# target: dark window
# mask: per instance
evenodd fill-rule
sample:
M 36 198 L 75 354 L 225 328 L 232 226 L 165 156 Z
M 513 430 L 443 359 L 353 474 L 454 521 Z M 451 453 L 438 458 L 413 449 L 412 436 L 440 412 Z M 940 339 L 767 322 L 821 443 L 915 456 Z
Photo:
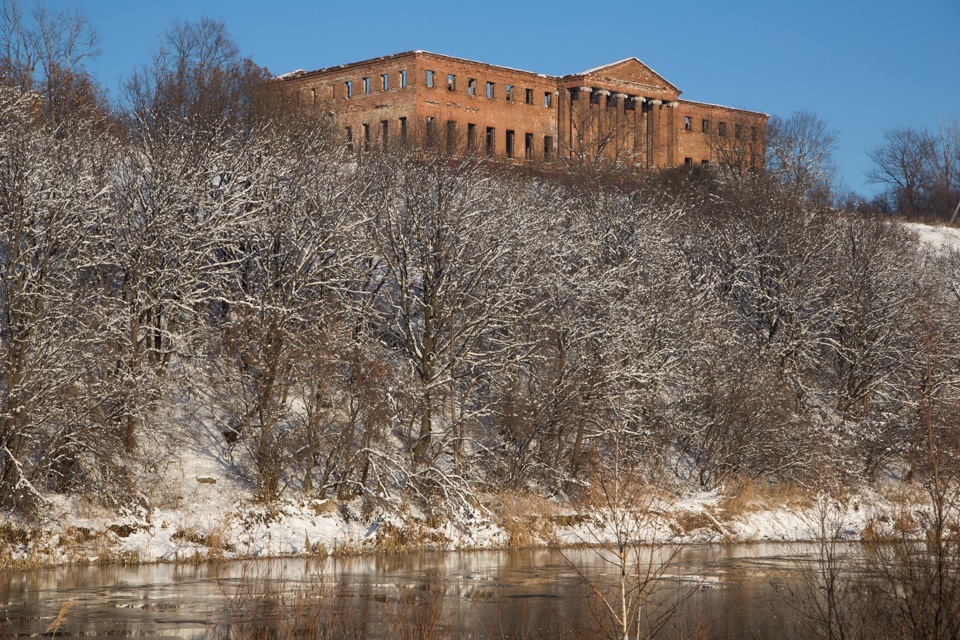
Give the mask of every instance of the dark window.
M 476 79 L 472 78 L 468 78 L 467 92 L 469 96 L 475 96 L 476 92 Z
M 452 153 L 456 148 L 457 144 L 457 134 L 456 121 L 448 119 L 446 129 L 446 147 L 447 151 Z
M 317 92 L 316 88 L 312 88 L 311 90 L 312 102 L 315 103 L 317 102 Z
M 548 162 L 552 160 L 553 154 L 553 140 L 552 136 L 544 136 L 544 161 Z
M 470 153 L 476 151 L 476 125 L 468 122 L 467 129 L 467 149 Z
M 534 99 L 534 93 L 532 89 L 525 89 L 525 103 L 532 106 Z
M 735 138 L 739 140 L 742 139 L 743 129 L 742 125 L 736 123 L 735 128 Z
M 637 102 L 634 97 L 628 96 L 624 101 L 624 110 L 635 111 L 636 109 Z
M 514 130 L 506 130 L 506 137 L 505 152 L 507 158 L 514 158 Z
M 533 155 L 534 135 L 531 133 L 525 133 L 525 141 L 524 156 L 526 160 L 533 160 Z
M 381 143 L 383 148 L 386 149 L 388 145 L 389 133 L 389 121 L 384 119 L 381 123 Z
M 346 145 L 348 149 L 353 150 L 353 136 L 352 127 L 345 127 L 345 135 Z
M 491 127 L 486 127 L 486 139 L 485 143 L 486 147 L 486 154 L 491 156 L 494 155 L 496 149 L 495 140 L 495 128 Z
M 705 166 L 709 164 L 709 162 L 707 159 L 703 159 L 702 161 L 701 159 L 701 165 Z
M 685 165 L 692 165 L 693 161 L 691 157 L 685 157 L 684 162 Z
M 722 121 L 718 123 L 718 135 L 722 137 L 726 137 L 726 123 Z
M 590 103 L 593 104 L 597 104 L 597 106 L 600 102 L 600 95 L 599 91 L 595 90 L 591 92 L 590 99 Z
M 407 117 L 400 117 L 400 142 L 405 145 L 407 141 Z
M 710 121 L 706 119 L 703 119 L 701 123 L 701 132 L 705 134 L 706 134 L 710 132 Z
M 692 131 L 692 126 L 693 118 L 690 116 L 686 116 L 684 119 L 684 130 L 687 131 Z
M 430 70 L 426 70 L 426 87 L 430 88 L 434 87 L 434 71 Z
M 426 117 L 426 146 L 431 149 L 434 145 L 436 140 L 436 122 L 434 117 Z
M 363 129 L 364 149 L 369 149 L 370 145 L 370 129 L 369 124 L 362 124 Z
M 453 74 L 448 74 L 447 79 L 447 89 L 450 91 L 456 91 L 456 76 Z
M 385 91 L 389 90 L 389 74 L 381 74 L 381 90 Z
M 755 127 L 751 127 L 751 140 L 756 142 L 757 138 L 757 128 Z
M 550 108 L 552 105 L 552 92 L 545 92 L 544 95 L 544 107 Z
M 486 96 L 489 100 L 495 98 L 495 83 L 491 82 L 486 82 Z

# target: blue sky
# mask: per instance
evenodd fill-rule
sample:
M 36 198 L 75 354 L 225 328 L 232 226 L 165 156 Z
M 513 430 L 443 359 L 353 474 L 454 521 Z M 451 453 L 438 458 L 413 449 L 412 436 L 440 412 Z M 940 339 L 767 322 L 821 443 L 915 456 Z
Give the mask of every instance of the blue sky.
M 722 2 L 718 1 L 532 2 L 493 0 L 449 2 L 329 2 L 322 0 L 164 0 L 140 3 L 135 0 L 47 0 L 52 7 L 81 7 L 102 34 L 101 57 L 89 66 L 114 96 L 119 80 L 136 65 L 147 61 L 161 34 L 177 19 L 194 20 L 204 15 L 223 20 L 245 54 L 278 75 L 299 68 L 312 69 L 414 49 L 421 49 L 559 76 L 631 56 L 638 57 L 682 90 L 682 97 L 784 115 L 799 109 L 812 110 L 839 131 L 840 141 L 836 156 L 846 186 L 868 194 L 877 188 L 866 184 L 867 149 L 880 143 L 883 129 L 902 126 L 933 127 L 944 117 L 960 118 L 960 0 L 835 0 Z

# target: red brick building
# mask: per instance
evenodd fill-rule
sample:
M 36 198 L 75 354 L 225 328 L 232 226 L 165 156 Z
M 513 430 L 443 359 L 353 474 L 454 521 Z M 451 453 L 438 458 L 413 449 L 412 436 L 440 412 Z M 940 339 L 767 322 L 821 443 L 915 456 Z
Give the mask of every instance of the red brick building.
M 476 153 L 514 162 L 574 161 L 648 168 L 719 162 L 748 166 L 762 162 L 767 114 L 679 99 L 680 90 L 637 59 L 631 58 L 579 73 L 556 77 L 420 51 L 414 51 L 307 72 L 297 71 L 280 77 L 286 88 L 293 91 L 302 105 L 311 105 L 329 118 L 349 146 L 362 149 L 409 145 L 443 148 L 455 153 Z

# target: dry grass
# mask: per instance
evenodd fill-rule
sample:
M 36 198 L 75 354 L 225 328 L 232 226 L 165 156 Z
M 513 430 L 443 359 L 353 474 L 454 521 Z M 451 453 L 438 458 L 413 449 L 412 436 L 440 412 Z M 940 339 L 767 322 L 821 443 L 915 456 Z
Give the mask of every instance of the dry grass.
M 542 496 L 525 491 L 506 491 L 497 495 L 494 501 L 488 506 L 495 516 L 497 524 L 508 534 L 507 546 L 511 548 L 523 548 L 542 544 L 555 538 L 555 524 L 558 518 L 555 506 Z
M 745 477 L 738 477 L 725 481 L 722 490 L 723 497 L 717 502 L 717 509 L 723 511 L 725 516 L 728 517 L 787 507 L 806 509 L 814 507 L 816 494 L 807 488 L 795 483 L 784 481 L 773 483 Z

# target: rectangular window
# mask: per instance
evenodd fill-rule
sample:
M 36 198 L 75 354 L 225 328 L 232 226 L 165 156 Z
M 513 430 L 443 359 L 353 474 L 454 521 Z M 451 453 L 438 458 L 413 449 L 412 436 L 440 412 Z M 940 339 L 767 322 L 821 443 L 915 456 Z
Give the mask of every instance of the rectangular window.
M 722 121 L 718 123 L 718 135 L 722 137 L 726 137 L 726 123 Z
M 525 89 L 525 103 L 532 106 L 534 99 L 534 93 L 532 89 Z
M 384 149 L 388 148 L 389 134 L 389 121 L 384 119 L 381 123 L 381 144 Z
M 552 92 L 545 92 L 544 95 L 544 102 L 543 100 L 544 107 L 549 108 L 552 106 Z
M 489 100 L 495 98 L 495 83 L 491 82 L 486 82 L 486 96 Z
M 467 149 L 470 153 L 476 151 L 476 125 L 468 122 L 467 129 Z
M 735 128 L 735 138 L 738 140 L 742 139 L 743 129 L 742 125 L 736 123 Z
M 448 91 L 456 91 L 456 76 L 453 74 L 448 74 L 447 79 L 447 87 Z
M 693 163 L 693 161 L 691 157 L 685 157 L 684 162 L 685 165 L 692 165 Z
M 383 92 L 389 90 L 389 74 L 381 74 L 381 88 Z
M 312 103 L 316 103 L 317 101 L 317 92 L 316 88 L 311 88 Z
M 525 160 L 533 160 L 533 155 L 534 135 L 531 133 L 525 133 L 525 141 L 524 154 Z
M 600 94 L 598 90 L 593 90 L 590 94 L 590 104 L 594 104 L 599 105 L 600 101 Z
M 346 98 L 352 98 L 353 92 L 352 81 L 346 81 L 345 84 L 345 90 Z
M 506 130 L 506 139 L 505 152 L 507 158 L 514 158 L 514 130 Z
M 406 70 L 401 70 L 399 73 L 399 83 L 401 88 L 407 87 L 407 74 Z
M 457 144 L 457 132 L 456 121 L 448 119 L 446 129 L 446 148 L 447 152 L 451 153 L 455 151 Z
M 352 127 L 345 127 L 345 137 L 346 145 L 349 150 L 353 150 L 353 136 Z
M 513 85 L 507 84 L 505 90 L 505 99 L 508 101 L 513 101 L 514 97 L 514 89 Z
M 429 89 L 434 87 L 434 71 L 430 70 L 426 70 L 426 85 Z
M 371 91 L 371 83 L 370 78 L 366 77 L 362 78 L 364 94 L 369 94 Z
M 405 145 L 407 141 L 407 117 L 399 117 L 400 125 L 400 144 Z
M 544 153 L 544 162 L 550 162 L 553 158 L 553 136 L 544 136 L 544 145 L 543 149 Z
M 684 130 L 687 131 L 692 131 L 692 126 L 693 118 L 690 116 L 686 116 L 684 119 Z
M 706 119 L 703 119 L 701 123 L 701 133 L 706 134 L 710 132 L 710 121 Z
M 369 124 L 362 124 L 363 131 L 364 147 L 365 150 L 369 149 L 370 145 L 370 128 Z
M 757 128 L 755 127 L 751 127 L 751 140 L 756 142 L 757 138 Z
M 495 137 L 495 128 L 491 127 L 486 127 L 486 133 L 485 148 L 487 156 L 493 156 L 496 150 Z
M 701 165 L 704 166 L 705 166 L 709 164 L 709 162 L 707 159 L 703 159 L 702 161 L 701 159 Z
M 624 99 L 624 111 L 635 111 L 636 109 L 637 102 L 635 97 L 628 96 L 628 97 Z
M 467 92 L 469 96 L 475 96 L 476 92 L 476 79 L 472 78 L 468 78 Z
M 436 138 L 436 122 L 434 117 L 429 117 L 429 115 L 426 119 L 426 147 L 431 148 L 434 146 Z

